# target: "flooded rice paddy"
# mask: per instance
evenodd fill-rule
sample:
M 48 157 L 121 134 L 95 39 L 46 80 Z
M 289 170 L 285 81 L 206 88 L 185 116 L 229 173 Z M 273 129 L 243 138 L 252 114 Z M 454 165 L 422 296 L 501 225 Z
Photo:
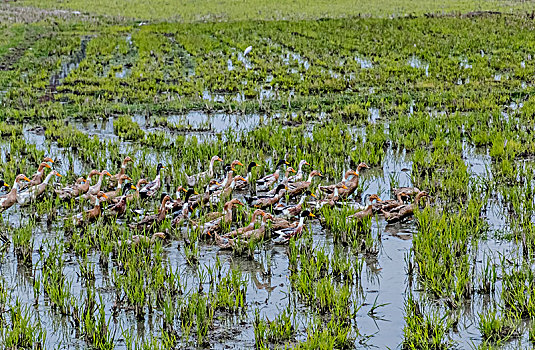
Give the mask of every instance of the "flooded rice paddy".
M 351 19 L 316 21 L 196 24 L 166 23 L 138 25 L 123 23 L 99 27 L 66 19 L 57 33 L 47 23 L 28 25 L 28 30 L 48 35 L 36 36 L 10 25 L 0 28 L 8 39 L 0 49 L 15 46 L 22 51 L 0 75 L 3 108 L 0 114 L 0 157 L 3 165 L 0 177 L 11 185 L 19 172 L 31 176 L 44 156 L 54 159 L 53 168 L 63 175 L 47 188 L 44 198 L 26 207 L 15 205 L 1 213 L 0 282 L 0 343 L 9 348 L 84 349 L 211 348 L 381 348 L 530 348 L 535 338 L 533 280 L 535 143 L 531 79 L 535 70 L 531 56 L 532 22 L 524 17 L 490 16 L 479 18 L 449 18 Z M 254 160 L 261 165 L 252 172 L 252 180 L 273 172 L 280 158 L 296 168 L 302 159 L 309 161 L 304 174 L 318 169 L 324 176 L 313 181 L 310 189 L 340 181 L 341 175 L 364 161 L 371 168 L 360 171 L 357 193 L 332 208 L 314 210 L 316 217 L 307 221 L 305 232 L 285 245 L 276 245 L 269 236 L 224 250 L 187 220 L 173 227 L 169 216 L 156 227 L 168 237 L 153 244 L 126 244 L 137 232 L 128 226 L 147 213 L 157 213 L 162 192 L 174 197 L 178 186 L 187 184 L 187 175 L 206 170 L 212 155 L 221 156 L 224 165 L 239 159 L 245 166 Z M 72 225 L 72 216 L 92 207 L 86 200 L 61 201 L 53 192 L 95 169 L 117 173 L 125 155 L 134 160 L 125 170 L 135 184 L 141 178 L 153 179 L 162 162 L 161 190 L 153 199 L 131 202 L 124 218 L 102 218 L 81 228 Z M 380 211 L 357 225 L 345 220 L 373 193 L 386 200 L 394 197 L 394 188 L 415 186 L 431 194 L 410 219 L 388 224 Z M 234 222 L 226 231 L 249 224 L 253 209 L 245 206 L 236 210 Z M 192 211 L 192 219 L 204 224 L 207 212 L 223 210 L 220 204 Z M 457 36 L 473 38 L 459 42 L 445 34 L 455 25 Z M 232 194 L 243 201 L 254 192 L 254 187 Z M 226 175 L 219 163 L 214 178 Z M 246 167 L 237 167 L 236 172 L 246 177 Z M 523 49 L 510 50 L 511 41 Z M 196 185 L 197 191 L 204 191 L 205 183 Z

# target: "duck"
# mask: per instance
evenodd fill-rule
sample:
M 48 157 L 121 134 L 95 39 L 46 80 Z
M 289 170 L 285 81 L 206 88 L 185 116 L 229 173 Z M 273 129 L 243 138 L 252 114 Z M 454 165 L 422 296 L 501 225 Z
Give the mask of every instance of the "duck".
M 165 218 L 167 213 L 167 209 L 166 205 L 171 199 L 169 195 L 164 195 L 162 199 L 160 207 L 157 214 L 150 215 L 146 216 L 140 221 L 136 223 L 127 225 L 132 229 L 140 231 L 149 231 L 155 228 L 158 223 L 162 222 Z
M 136 185 L 135 184 L 136 189 L 134 193 L 127 194 L 126 197 L 126 201 L 129 202 L 134 201 L 132 200 L 137 200 L 140 198 L 139 193 L 140 187 L 148 183 L 149 182 L 145 179 L 139 179 Z M 117 203 L 120 199 L 121 198 L 116 198 L 112 200 L 113 203 Z
M 422 191 L 416 187 L 401 187 L 399 188 L 393 188 L 392 191 L 393 191 L 395 196 L 396 196 L 401 192 L 402 192 L 406 195 L 404 196 L 411 196 L 409 197 L 415 196 Z
M 76 197 L 83 192 L 82 191 L 83 186 L 87 186 L 88 189 L 89 185 L 89 181 L 82 177 L 80 177 L 76 180 L 75 184 L 71 185 L 58 189 L 54 189 L 55 192 L 58 197 L 63 200 L 70 199 Z
M 297 226 L 298 222 L 291 222 L 286 219 L 281 217 L 274 216 L 270 218 L 271 226 L 271 230 L 276 231 L 284 229 L 293 228 Z
M 413 216 L 414 212 L 419 206 L 419 201 L 423 198 L 430 195 L 424 191 L 420 191 L 415 197 L 414 202 L 410 204 L 400 206 L 393 209 L 392 211 L 388 212 L 384 210 L 380 210 L 385 217 L 387 223 L 394 223 L 402 220 L 409 217 Z
M 25 206 L 29 204 L 39 198 L 44 192 L 47 186 L 51 179 L 55 176 L 60 177 L 63 176 L 53 169 L 46 177 L 42 183 L 30 187 L 26 190 L 17 194 L 17 201 L 20 206 Z
M 350 179 L 345 183 L 348 188 L 345 190 L 340 190 L 339 193 L 341 198 L 345 199 L 347 198 L 357 190 L 359 181 L 359 176 L 362 169 L 368 169 L 369 167 L 366 163 L 362 162 L 357 166 L 356 174 Z
M 217 182 L 217 184 L 210 187 L 211 190 L 214 191 L 229 187 L 234 177 L 235 166 L 242 165 L 240 166 L 244 165 L 239 161 L 235 159 L 230 165 L 226 165 L 224 169 L 226 174 L 226 176 L 222 180 Z
M 250 162 L 247 168 L 247 174 L 243 181 L 237 181 L 235 188 L 238 191 L 247 189 L 248 186 L 250 182 L 252 176 L 252 172 L 253 168 L 261 166 L 259 164 L 253 161 L 254 162 Z
M 60 199 L 64 200 L 68 200 L 72 198 L 78 197 L 78 196 L 87 192 L 91 184 L 91 178 L 96 175 L 100 175 L 100 172 L 96 170 L 92 170 L 88 175 L 87 178 L 80 177 L 76 180 L 75 184 L 71 185 L 58 189 L 54 190 Z
M 195 194 L 198 194 L 196 190 L 194 188 L 190 188 L 187 190 L 181 186 L 180 185 L 177 189 L 176 194 L 177 199 L 175 200 L 171 200 L 168 204 L 168 209 L 170 209 L 173 213 L 181 210 L 185 203 L 188 202 L 190 197 Z M 180 192 L 184 192 L 186 193 L 184 199 L 180 198 Z
M 264 237 L 266 229 L 266 223 L 268 219 L 273 217 L 270 213 L 265 213 L 262 217 L 261 223 L 259 228 L 254 229 L 254 223 L 252 229 L 242 232 L 238 238 L 232 238 L 228 235 L 221 236 L 216 232 L 213 233 L 215 237 L 215 241 L 220 249 L 232 249 L 235 245 L 237 239 L 246 244 L 249 239 L 260 240 Z
M 203 218 L 205 222 L 214 220 L 224 216 L 226 217 L 225 220 L 227 222 L 231 222 L 232 218 L 233 210 L 235 206 L 241 206 L 245 205 L 239 200 L 240 199 L 234 198 L 225 203 L 222 211 L 218 211 L 205 214 Z
M 302 181 L 303 177 L 303 166 L 307 165 L 311 165 L 305 160 L 302 160 L 299 162 L 297 174 L 293 176 L 288 179 L 288 181 L 292 183 L 295 182 Z
M 7 189 L 9 189 L 10 186 L 3 180 L 0 180 L 0 190 Z
M 333 193 L 329 195 L 324 199 L 314 202 L 310 203 L 317 209 L 321 209 L 325 206 L 331 207 L 334 207 L 336 203 L 339 199 L 340 198 L 339 193 L 339 189 L 347 189 L 346 185 L 340 182 L 340 183 L 336 184 L 334 188 L 334 193 Z
M 0 213 L 8 209 L 16 203 L 17 203 L 17 193 L 20 181 L 25 181 L 30 182 L 31 180 L 23 174 L 18 174 L 15 179 L 11 191 L 4 195 L 0 196 Z M 4 187 L 9 187 L 4 181 L 2 185 Z
M 111 174 L 106 170 L 102 170 L 104 171 L 99 172 L 93 175 L 99 175 L 98 181 L 95 185 L 91 185 L 82 197 L 82 198 L 86 199 L 90 199 L 91 196 L 95 196 L 100 192 L 102 185 L 103 179 L 105 175 L 111 177 Z
M 320 171 L 314 170 L 309 174 L 307 181 L 304 181 L 296 182 L 288 184 L 288 193 L 290 197 L 294 197 L 304 192 L 311 186 L 313 178 L 316 176 L 323 177 L 323 176 Z
M 123 160 L 122 162 L 120 171 L 116 174 L 112 175 L 109 180 L 109 184 L 112 186 L 116 184 L 120 181 L 121 177 L 125 175 L 126 174 L 126 170 L 128 163 L 134 161 L 128 156 L 126 156 Z
M 193 187 L 197 185 L 197 183 L 206 178 L 208 178 L 212 179 L 214 176 L 214 165 L 216 161 L 222 162 L 223 161 L 218 155 L 212 157 L 210 161 L 209 170 L 189 176 L 186 173 L 186 181 L 188 185 L 188 186 Z
M 245 197 L 246 200 L 251 207 L 263 209 L 273 205 L 277 204 L 284 195 L 286 191 L 287 187 L 281 183 L 276 189 L 276 194 L 273 196 L 263 196 Z
M 44 173 L 44 169 L 46 168 L 51 169 L 51 166 L 46 162 L 41 162 L 39 166 L 37 171 L 32 177 L 30 182 L 26 183 L 22 186 L 19 187 L 19 190 L 22 190 L 28 187 L 29 187 L 41 184 L 43 179 Z
M 373 213 L 373 200 L 377 200 L 380 201 L 379 197 L 375 194 L 372 194 L 368 199 L 368 203 L 365 208 L 359 207 L 360 211 L 358 211 L 353 214 L 348 216 L 346 219 L 347 222 L 360 222 L 371 217 Z
M 375 213 L 375 208 L 377 204 L 383 202 L 377 194 L 372 194 L 370 195 L 366 195 L 365 198 L 365 203 L 362 205 L 361 205 L 357 203 L 353 205 L 354 208 L 358 210 L 365 210 L 369 205 L 373 205 L 374 207 L 374 211 Z M 375 203 L 373 202 L 376 201 Z
M 117 186 L 115 190 L 106 192 L 107 200 L 112 202 L 115 198 L 120 196 L 123 191 L 123 184 L 126 180 L 130 181 L 132 180 L 129 176 L 125 175 L 122 175 L 117 184 Z M 96 196 L 91 196 L 90 195 L 89 200 L 91 204 L 94 204 L 96 200 Z M 125 183 L 125 186 L 129 186 L 136 187 L 129 183 Z
M 164 167 L 162 163 L 158 163 L 156 173 L 157 174 L 154 180 L 150 182 L 147 183 L 144 187 L 140 189 L 139 194 L 139 198 L 142 199 L 146 199 L 152 197 L 154 197 L 158 191 L 160 189 L 161 185 L 160 175 L 161 169 L 165 169 L 165 165 Z
M 341 184 L 342 185 L 346 186 L 346 183 L 351 176 L 358 176 L 357 172 L 355 170 L 349 169 L 351 170 L 346 171 L 343 176 L 341 181 L 335 184 L 334 184 L 323 186 L 322 185 L 318 186 L 319 190 L 328 194 L 332 194 L 335 190 L 335 188 L 342 188 Z M 347 190 L 347 185 L 346 188 Z
M 82 226 L 83 224 L 90 223 L 96 220 L 100 216 L 102 212 L 100 200 L 103 199 L 107 199 L 105 193 L 100 190 L 97 194 L 97 199 L 93 208 L 77 214 L 72 219 L 74 226 Z
M 42 161 L 43 162 L 50 163 L 54 164 L 55 162 L 52 158 L 48 157 L 44 157 Z
M 105 215 L 108 217 L 121 217 L 125 214 L 127 207 L 127 195 L 130 190 L 137 190 L 137 187 L 128 182 L 123 185 L 122 190 L 122 196 L 116 197 L 118 201 L 114 204 L 109 206 L 106 210 Z
M 280 176 L 280 167 L 283 165 L 289 165 L 289 164 L 285 159 L 281 159 L 277 164 L 276 167 L 276 171 L 273 173 L 265 176 L 258 180 L 257 181 L 257 187 L 259 191 L 267 191 L 273 184 L 277 182 Z
M 289 175 L 292 171 L 292 173 L 296 173 L 295 169 L 294 169 L 291 167 L 287 167 L 284 178 L 282 182 L 283 185 L 287 186 L 289 182 Z M 276 194 L 276 188 L 273 189 L 267 192 L 268 197 L 269 196 L 272 196 Z
M 247 226 L 243 227 L 237 229 L 232 231 L 225 235 L 227 237 L 234 237 L 238 235 L 241 235 L 245 233 L 254 229 L 255 229 L 255 225 L 258 218 L 260 217 L 264 217 L 266 214 L 263 210 L 259 209 L 257 209 L 253 212 L 252 216 L 251 221 Z
M 173 218 L 171 222 L 171 227 L 176 227 L 180 225 L 183 221 L 189 219 L 190 214 L 191 214 L 198 205 L 198 202 L 192 203 L 190 203 L 186 201 L 183 206 L 181 211 L 177 212 Z
M 397 195 L 397 199 L 391 199 L 375 203 L 374 208 L 374 212 L 380 212 L 381 210 L 388 211 L 386 212 L 393 210 L 394 208 L 402 206 L 404 203 L 403 198 L 408 196 L 403 192 L 398 192 Z
M 209 202 L 211 193 L 212 193 L 216 190 L 213 189 L 214 186 L 218 186 L 219 184 L 216 179 L 212 179 L 206 187 L 205 192 L 195 195 L 191 196 L 189 199 L 190 204 L 196 203 L 198 207 L 199 206 L 203 205 Z
M 233 190 L 234 190 L 237 180 L 245 181 L 243 180 L 245 180 L 242 176 L 238 175 L 232 179 L 232 180 L 229 186 L 221 190 L 215 191 L 210 195 L 210 199 L 209 200 L 210 204 L 215 205 L 222 201 L 220 200 L 225 200 L 231 196 Z
M 243 203 L 237 199 L 233 199 L 225 203 L 223 211 L 221 215 L 216 218 L 206 222 L 200 227 L 204 235 L 211 235 L 216 232 L 220 232 L 222 230 L 223 224 L 230 224 L 233 220 L 233 208 L 237 206 L 243 206 Z
M 295 205 L 289 206 L 284 206 L 279 203 L 278 205 L 274 207 L 274 212 L 277 214 L 281 214 L 285 217 L 291 217 L 299 215 L 301 213 L 303 205 L 306 199 L 310 196 L 316 198 L 315 194 L 314 194 L 309 190 L 307 190 L 301 197 L 299 202 Z
M 118 247 L 125 245 L 129 246 L 133 248 L 140 244 L 150 245 L 154 244 L 157 240 L 165 240 L 166 238 L 166 233 L 162 232 L 156 232 L 150 238 L 146 236 L 142 235 L 134 235 L 129 239 L 123 242 L 119 240 L 117 243 Z
M 299 223 L 296 227 L 292 227 L 285 229 L 278 230 L 273 232 L 273 235 L 277 237 L 273 238 L 274 244 L 284 244 L 289 242 L 292 237 L 299 237 L 303 231 L 304 227 L 305 218 L 310 217 L 315 217 L 315 215 L 307 210 L 301 211 Z

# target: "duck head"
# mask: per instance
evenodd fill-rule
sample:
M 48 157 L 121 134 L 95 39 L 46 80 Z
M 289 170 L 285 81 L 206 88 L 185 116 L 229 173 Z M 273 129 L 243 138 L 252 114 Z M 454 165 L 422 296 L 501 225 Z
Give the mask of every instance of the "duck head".
M 258 163 L 254 162 L 250 162 L 247 169 L 247 172 L 251 172 L 254 167 L 259 167 L 260 165 Z

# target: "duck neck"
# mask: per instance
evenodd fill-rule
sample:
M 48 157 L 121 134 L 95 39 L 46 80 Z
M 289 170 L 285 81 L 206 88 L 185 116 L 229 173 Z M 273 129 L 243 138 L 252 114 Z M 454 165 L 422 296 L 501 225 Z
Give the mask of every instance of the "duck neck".
M 19 185 L 20 184 L 16 181 L 13 186 L 10 192 L 8 193 L 11 195 L 16 195 L 18 190 Z
M 333 197 L 337 197 L 339 196 L 339 192 L 338 187 L 335 187 Z
M 236 184 L 235 178 L 234 180 L 233 178 L 232 182 L 231 182 L 229 187 L 232 189 L 234 189 Z
M 304 217 L 300 217 L 299 224 L 298 223 L 298 228 L 302 228 L 304 226 L 304 222 L 305 218 Z
M 50 182 L 51 178 L 55 175 L 52 173 L 53 172 L 49 173 L 46 177 L 43 182 L 43 184 L 47 185 Z
M 231 169 L 227 174 L 227 175 L 222 185 L 224 187 L 225 187 L 230 184 L 231 184 L 233 177 L 233 172 Z
M 299 201 L 298 205 L 302 205 L 304 203 L 307 196 L 305 193 L 300 199 L 300 201 Z
M 312 182 L 314 176 L 311 174 L 310 174 L 307 181 L 310 182 Z
M 223 210 L 224 218 L 225 216 L 225 221 L 229 222 L 232 218 L 232 206 L 227 207 L 229 208 L 224 208 Z
M 215 160 L 212 159 L 210 162 L 209 169 L 209 176 L 212 177 L 214 176 L 214 166 Z
M 95 207 L 100 207 L 100 199 L 97 197 L 95 201 Z
M 99 178 L 96 184 L 95 185 L 100 188 L 101 185 L 103 180 L 104 174 L 101 174 L 100 173 Z

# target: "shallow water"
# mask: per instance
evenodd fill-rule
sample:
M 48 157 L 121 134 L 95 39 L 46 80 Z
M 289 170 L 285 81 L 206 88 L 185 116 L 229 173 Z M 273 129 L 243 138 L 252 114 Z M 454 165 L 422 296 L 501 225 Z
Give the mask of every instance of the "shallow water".
M 290 287 L 286 248 L 267 243 L 257 251 L 253 260 L 234 256 L 231 252 L 220 251 L 216 246 L 202 243 L 200 253 L 201 259 L 198 269 L 187 266 L 182 241 L 171 240 L 164 247 L 164 258 L 174 270 L 178 270 L 188 289 L 195 290 L 199 283 L 199 273 L 214 265 L 217 257 L 223 262 L 223 272 L 237 266 L 247 277 L 247 309 L 243 321 L 227 315 L 217 319 L 210 334 L 212 348 L 254 348 L 254 331 L 252 322 L 255 308 L 259 309 L 262 317 L 272 320 L 290 303 L 289 293 Z M 412 237 L 417 231 L 414 220 L 387 226 L 381 215 L 372 219 L 372 236 L 380 243 L 377 257 L 362 257 L 364 265 L 359 294 L 355 292 L 356 307 L 361 306 L 357 314 L 356 322 L 362 337 L 369 337 L 363 345 L 357 343 L 355 347 L 399 348 L 403 340 L 404 304 L 409 292 L 425 297 L 416 283 L 409 284 L 406 258 L 411 255 Z M 111 311 L 116 299 L 111 280 L 113 264 L 108 262 L 106 270 L 99 262 L 101 253 L 91 252 L 87 258 L 96 271 L 94 285 L 102 297 L 111 332 L 115 334 L 117 349 L 126 349 L 126 344 L 122 332 L 123 328 L 131 329 L 135 335 L 146 338 L 151 334 L 159 334 L 162 314 L 158 311 L 138 322 L 131 311 L 121 310 L 115 317 Z M 38 249 L 48 242 L 65 240 L 60 219 L 52 225 L 40 224 L 34 229 L 33 271 L 19 265 L 12 245 L 8 250 L 6 258 L 1 261 L 0 270 L 12 295 L 17 295 L 27 306 L 34 303 L 32 275 L 38 276 L 42 273 Z M 362 203 L 366 194 L 378 193 L 381 198 L 390 198 L 391 178 L 400 186 L 411 186 L 412 162 L 406 152 L 399 153 L 388 147 L 381 166 L 363 172 L 361 177 L 365 190 L 356 200 Z M 206 131 L 182 132 L 190 137 L 196 133 L 208 135 L 223 133 L 229 128 L 245 134 L 269 119 L 259 114 L 245 115 L 192 111 L 186 114 L 165 116 L 170 124 L 188 125 L 191 129 L 207 129 Z M 519 250 L 517 245 L 492 233 L 502 233 L 508 226 L 499 200 L 490 202 L 484 213 L 491 229 L 487 239 L 479 242 L 476 254 L 475 275 L 479 274 L 486 259 L 512 255 Z M 37 303 L 32 309 L 33 317 L 38 318 L 47 332 L 47 348 L 81 349 L 87 347 L 86 343 L 74 334 L 72 326 L 50 306 L 42 293 Z M 477 326 L 478 314 L 486 300 L 478 296 L 473 299 L 470 306 L 463 307 L 459 325 L 451 337 L 460 348 L 466 348 L 482 340 Z M 463 158 L 472 177 L 492 178 L 489 153 L 463 143 Z M 70 121 L 71 125 L 89 135 L 98 137 L 102 141 L 119 141 L 113 130 L 113 117 L 88 121 Z M 65 262 L 64 274 L 71 285 L 71 293 L 80 300 L 85 299 L 85 282 L 78 276 L 81 259 L 69 251 L 62 256 Z M 25 141 L 55 158 L 67 159 L 66 152 L 44 136 L 28 130 L 34 125 L 26 125 L 23 134 Z M 322 247 L 331 252 L 334 248 L 333 236 L 314 219 L 308 225 L 315 247 Z M 297 340 L 306 340 L 305 328 L 310 318 L 310 308 L 298 302 L 292 309 L 296 320 Z M 27 212 L 14 207 L 3 213 L 3 217 L 12 227 L 28 220 Z M 151 117 L 136 115 L 132 118 L 146 133 L 165 129 L 151 126 Z M 65 160 L 58 168 L 59 172 L 74 168 L 77 174 L 87 173 L 88 168 L 74 157 L 74 165 Z M 366 139 L 365 127 L 350 128 L 352 138 Z M 369 115 L 373 122 L 380 122 L 379 109 L 372 108 Z M 385 305 L 377 309 L 374 315 L 368 314 L 374 302 Z M 131 150 L 129 142 L 120 142 L 121 149 L 127 153 Z M 206 280 L 202 287 L 209 289 L 209 284 Z M 150 163 L 156 164 L 158 159 L 149 159 Z

